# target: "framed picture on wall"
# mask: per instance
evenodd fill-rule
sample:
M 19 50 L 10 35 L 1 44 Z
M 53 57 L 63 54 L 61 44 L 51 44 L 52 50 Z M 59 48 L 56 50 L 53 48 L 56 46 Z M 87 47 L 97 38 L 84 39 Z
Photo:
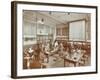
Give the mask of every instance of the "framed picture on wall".
M 29 2 L 17 1 L 12 1 L 11 4 L 11 55 L 11 77 L 14 78 L 18 78 L 37 77 L 58 76 L 71 75 L 88 74 L 97 73 L 97 22 L 97 6 L 81 5 L 64 4 L 50 3 Z

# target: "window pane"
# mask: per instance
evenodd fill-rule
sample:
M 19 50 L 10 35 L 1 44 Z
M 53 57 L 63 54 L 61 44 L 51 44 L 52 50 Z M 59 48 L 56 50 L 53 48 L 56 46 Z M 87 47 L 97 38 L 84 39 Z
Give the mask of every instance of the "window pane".
M 84 41 L 85 39 L 85 20 L 81 20 L 83 21 L 71 22 L 69 25 L 69 40 L 78 41 Z

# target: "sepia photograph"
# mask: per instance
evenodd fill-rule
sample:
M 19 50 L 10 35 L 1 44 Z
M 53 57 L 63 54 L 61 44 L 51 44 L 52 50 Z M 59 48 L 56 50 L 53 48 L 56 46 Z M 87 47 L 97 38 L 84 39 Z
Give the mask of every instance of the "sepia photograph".
M 11 20 L 12 24 L 11 26 L 12 42 L 11 65 L 11 72 L 12 78 L 25 78 L 38 77 L 57 76 L 86 74 L 93 74 L 97 73 L 97 6 L 86 6 L 82 5 L 58 4 L 47 3 L 29 2 L 17 1 L 13 1 L 11 6 L 12 14 Z
M 44 68 L 50 68 L 65 67 L 90 66 L 91 64 L 91 25 L 90 20 L 91 22 L 91 17 L 89 13 L 80 13 L 64 12 L 60 12 L 46 11 L 48 12 L 42 11 L 37 11 L 31 10 L 33 11 L 27 10 L 23 10 L 23 63 L 23 69 L 27 69 Z

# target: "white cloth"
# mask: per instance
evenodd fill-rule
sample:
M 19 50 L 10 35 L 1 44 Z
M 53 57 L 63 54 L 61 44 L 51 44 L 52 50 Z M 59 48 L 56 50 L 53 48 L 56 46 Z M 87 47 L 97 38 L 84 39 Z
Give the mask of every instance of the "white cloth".
M 29 51 L 27 52 L 32 53 L 34 50 L 31 48 L 29 48 Z

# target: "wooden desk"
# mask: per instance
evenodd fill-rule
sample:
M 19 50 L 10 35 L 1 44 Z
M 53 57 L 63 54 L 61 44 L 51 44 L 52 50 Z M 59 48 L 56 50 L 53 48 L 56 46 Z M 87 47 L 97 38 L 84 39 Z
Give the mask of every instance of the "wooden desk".
M 74 66 L 77 66 L 77 61 L 71 60 L 73 59 L 64 58 L 64 67 L 66 67 L 66 62 L 74 64 Z M 68 63 L 68 65 L 69 65 L 69 64 Z
M 64 68 L 66 66 L 66 62 L 70 64 L 70 63 L 74 65 L 74 67 L 78 66 L 79 62 L 82 57 L 84 53 L 79 53 L 81 54 L 74 54 L 70 57 L 66 57 L 68 56 L 64 57 Z

